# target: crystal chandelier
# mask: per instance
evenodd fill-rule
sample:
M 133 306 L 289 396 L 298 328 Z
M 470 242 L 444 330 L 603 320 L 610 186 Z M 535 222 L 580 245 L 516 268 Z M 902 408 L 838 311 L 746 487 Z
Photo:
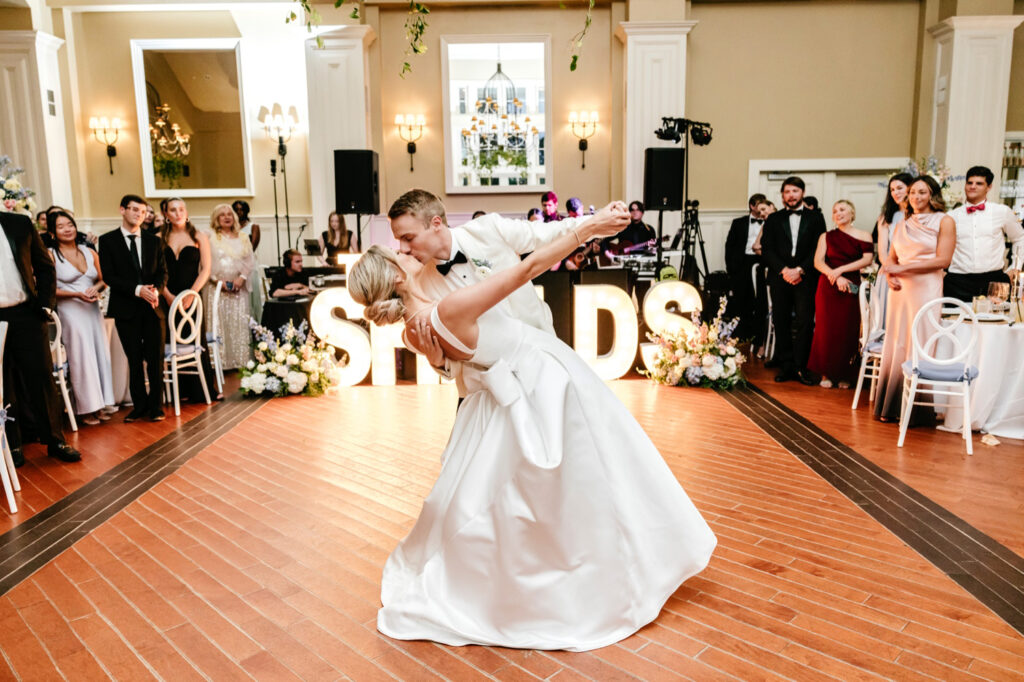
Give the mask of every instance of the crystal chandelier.
M 187 157 L 190 152 L 190 135 L 182 133 L 180 127 L 177 123 L 169 123 L 168 117 L 171 107 L 165 103 L 155 106 L 156 117 L 150 126 L 150 131 L 153 154 L 165 157 Z
M 469 128 L 461 131 L 464 145 L 477 173 L 482 176 L 490 176 L 497 167 L 512 168 L 522 175 L 526 174 L 529 163 L 528 152 L 535 147 L 538 134 L 537 128 L 531 124 L 531 119 L 524 115 L 525 105 L 517 96 L 515 84 L 502 70 L 499 56 L 496 72 L 484 83 L 483 98 L 475 102 L 476 115 L 471 118 Z

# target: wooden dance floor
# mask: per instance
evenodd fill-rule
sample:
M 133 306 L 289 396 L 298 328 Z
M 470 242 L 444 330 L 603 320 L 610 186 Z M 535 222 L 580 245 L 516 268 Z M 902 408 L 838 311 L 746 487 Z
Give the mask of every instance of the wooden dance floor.
M 917 493 L 878 474 L 840 443 L 825 438 L 761 391 L 725 395 L 706 390 L 659 388 L 639 379 L 610 384 L 646 429 L 720 540 L 708 569 L 680 588 L 654 623 L 617 645 L 587 653 L 539 652 L 393 641 L 375 632 L 381 570 L 390 551 L 411 527 L 439 469 L 439 457 L 455 416 L 455 390 L 440 386 L 356 387 L 319 399 L 293 398 L 261 402 L 232 399 L 191 419 L 132 457 L 117 457 L 107 472 L 7 532 L 0 552 L 0 679 L 17 679 L 410 680 L 842 679 L 1021 679 L 1024 675 L 1022 559 L 936 503 L 921 502 L 913 523 L 886 505 Z M 963 539 L 949 539 L 959 556 L 928 536 L 950 537 L 942 523 L 958 529 Z M 1013 444 L 999 454 L 1021 458 L 1024 448 Z M 954 451 L 961 446 L 955 435 L 943 434 Z M 975 461 L 992 454 L 976 444 Z M 868 481 L 860 489 L 843 473 Z

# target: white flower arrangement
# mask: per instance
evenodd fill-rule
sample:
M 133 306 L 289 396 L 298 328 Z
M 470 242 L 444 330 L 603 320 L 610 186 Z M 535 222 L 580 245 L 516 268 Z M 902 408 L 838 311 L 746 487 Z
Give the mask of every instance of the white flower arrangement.
M 659 346 L 652 371 L 643 373 L 657 383 L 675 386 L 685 385 L 718 388 L 730 388 L 746 381 L 741 368 L 746 359 L 737 349 L 738 339 L 731 337 L 739 318 L 723 323 L 722 319 L 726 305 L 726 299 L 722 297 L 717 315 L 710 324 L 701 322 L 697 312 L 692 317 L 696 329 L 683 330 L 678 333 L 648 334 L 648 338 Z
M 4 155 L 0 157 L 0 210 L 8 212 L 19 213 L 31 216 L 32 212 L 36 210 L 36 204 L 34 199 L 35 193 L 23 186 L 17 176 L 24 174 L 24 169 L 13 166 L 9 156 Z
M 310 396 L 322 395 L 327 389 L 340 383 L 341 371 L 334 358 L 333 349 L 315 338 L 308 330 L 305 320 L 297 329 L 290 322 L 280 329 L 280 341 L 268 330 L 250 319 L 250 327 L 253 337 L 253 358 L 241 370 L 241 392 L 247 395 L 269 394 L 275 396 L 304 394 Z

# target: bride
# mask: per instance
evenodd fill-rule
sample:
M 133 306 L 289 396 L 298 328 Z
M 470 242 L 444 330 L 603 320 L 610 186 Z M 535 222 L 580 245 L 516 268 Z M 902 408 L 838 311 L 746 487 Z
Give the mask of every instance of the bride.
M 379 326 L 404 320 L 406 331 L 429 347 L 414 350 L 462 361 L 467 395 L 458 412 L 439 475 L 411 532 L 390 555 L 383 572 L 378 631 L 396 639 L 424 639 L 452 645 L 475 644 L 534 649 L 590 650 L 622 640 L 653 620 L 681 583 L 705 568 L 717 540 L 643 430 L 605 384 L 573 350 L 553 336 L 517 321 L 497 303 L 591 239 L 608 236 L 619 228 L 592 219 L 537 250 L 519 264 L 432 301 L 420 281 L 433 269 L 408 256 L 374 245 L 351 269 L 348 286 L 355 300 L 366 306 L 365 317 Z

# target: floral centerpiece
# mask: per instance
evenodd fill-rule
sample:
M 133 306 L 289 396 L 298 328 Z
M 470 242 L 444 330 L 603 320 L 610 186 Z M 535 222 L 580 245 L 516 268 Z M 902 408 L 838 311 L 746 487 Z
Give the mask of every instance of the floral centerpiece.
M 263 395 L 278 396 L 303 394 L 309 396 L 322 395 L 331 385 L 339 385 L 341 372 L 334 358 L 332 349 L 308 332 L 308 325 L 305 320 L 296 328 L 290 321 L 279 330 L 280 337 L 276 339 L 272 332 L 250 318 L 250 328 L 253 339 L 253 358 L 240 370 L 241 382 L 241 392 L 245 395 Z
M 685 385 L 719 388 L 729 388 L 746 381 L 740 369 L 746 358 L 737 349 L 738 340 L 732 336 L 739 319 L 734 318 L 728 322 L 721 321 L 726 307 L 726 299 L 722 297 L 716 317 L 709 323 L 701 322 L 698 312 L 691 314 L 695 329 L 681 329 L 678 333 L 648 334 L 648 338 L 659 346 L 654 359 L 654 369 L 643 373 L 657 383 L 674 386 Z
M 965 176 L 954 176 L 949 168 L 940 162 L 933 155 L 916 160 L 910 159 L 905 166 L 892 174 L 901 173 L 907 173 L 914 177 L 929 175 L 937 182 L 942 191 L 942 196 L 949 210 L 964 201 L 963 193 L 954 190 L 952 183 L 963 181 Z
M 0 200 L 0 210 L 31 215 L 36 207 L 34 199 L 35 193 L 31 190 L 23 187 L 17 176 L 24 174 L 24 169 L 13 166 L 9 156 L 4 155 L 0 157 L 0 192 L 3 196 Z

